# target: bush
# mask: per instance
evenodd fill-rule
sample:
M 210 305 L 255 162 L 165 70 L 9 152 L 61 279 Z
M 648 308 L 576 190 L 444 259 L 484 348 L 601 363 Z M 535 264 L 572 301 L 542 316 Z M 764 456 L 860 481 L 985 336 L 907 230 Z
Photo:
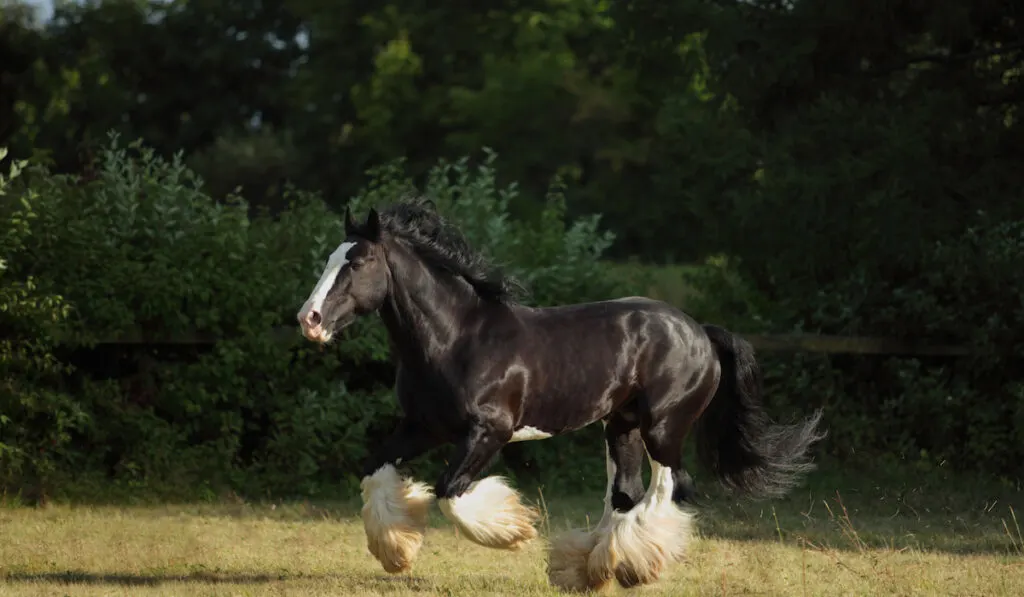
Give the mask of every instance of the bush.
M 40 166 L 30 168 L 13 194 L 31 208 L 31 229 L 25 227 L 29 207 L 16 208 L 4 240 L 10 271 L 32 293 L 4 291 L 5 324 L 37 338 L 43 360 L 7 349 L 2 364 L 16 380 L 3 400 L 35 405 L 30 409 L 5 408 L 0 445 L 8 459 L 33 454 L 33 470 L 46 471 L 45 486 L 66 491 L 97 480 L 131 489 L 194 494 L 228 489 L 248 494 L 314 494 L 356 490 L 358 466 L 370 444 L 391 431 L 397 409 L 390 391 L 393 379 L 383 328 L 375 318 L 362 319 L 329 348 L 316 347 L 293 333 L 282 339 L 268 332 L 276 326 L 295 327 L 294 315 L 343 231 L 340 215 L 329 212 L 316 196 L 291 191 L 288 208 L 278 215 L 252 214 L 240 196 L 218 203 L 200 190 L 202 182 L 176 157 L 166 161 L 142 146 L 121 147 L 115 136 L 100 157 L 93 180 L 52 174 Z M 466 160 L 434 167 L 424 191 L 437 198 L 438 207 L 461 225 L 472 243 L 495 257 L 533 288 L 533 302 L 560 303 L 617 295 L 617 283 L 598 264 L 612 237 L 598 232 L 596 217 L 565 224 L 563 195 L 554 190 L 539 222 L 511 221 L 507 207 L 516 189 L 496 187 L 492 156 L 472 170 Z M 374 170 L 366 190 L 351 201 L 356 210 L 389 202 L 413 187 L 398 161 Z M 29 482 L 25 468 L 8 467 L 4 485 L 17 488 Z M 60 427 L 32 422 L 42 412 L 63 418 Z M 598 442 L 584 447 L 600 468 L 603 451 Z M 428 457 L 419 475 L 436 472 L 441 463 Z M 183 338 L 192 343 L 167 345 L 167 340 Z M 30 371 L 55 373 L 46 380 Z M 37 452 L 47 442 L 60 448 Z
M 0 256 L 0 295 L 0 430 L 0 485 L 16 478 L 30 480 L 32 489 L 38 490 L 39 482 L 53 472 L 54 461 L 70 449 L 70 433 L 87 422 L 87 417 L 69 395 L 56 389 L 55 379 L 67 372 L 67 366 L 54 355 L 55 346 L 51 336 L 53 326 L 65 320 L 68 310 L 60 297 L 40 289 L 34 276 L 10 271 L 9 259 L 22 253 L 33 229 L 33 221 L 38 215 L 35 206 L 37 197 L 31 193 L 22 194 L 16 202 L 8 192 L 8 186 L 20 173 L 26 162 L 13 162 L 7 176 L 0 175 L 0 197 L 4 200 L 0 214 Z M 0 162 L 7 152 L 0 149 Z
M 837 280 L 816 292 L 809 291 L 808 279 L 799 275 L 803 263 L 814 260 L 821 269 L 832 256 L 803 253 L 800 261 L 790 261 L 782 254 L 770 270 L 788 272 L 776 278 L 739 260 L 711 259 L 688 276 L 702 290 L 689 304 L 690 310 L 701 319 L 717 321 L 739 331 L 868 334 L 965 346 L 971 354 L 962 358 L 761 353 L 768 399 L 779 415 L 797 415 L 823 405 L 830 435 L 822 446 L 824 450 L 843 459 L 894 459 L 1011 476 L 1020 476 L 1024 445 L 1024 386 L 1013 372 L 1024 355 L 1024 340 L 1017 331 L 1024 325 L 1024 276 L 1018 258 L 1024 249 L 1024 220 L 997 221 L 981 213 L 951 239 L 924 244 L 917 259 L 900 266 L 915 274 L 888 277 L 864 271 L 888 266 L 886 252 L 864 252 L 857 269 L 829 272 Z M 766 286 L 780 300 L 769 301 Z
M 288 132 L 277 132 L 265 126 L 256 132 L 230 132 L 219 136 L 210 146 L 191 154 L 186 161 L 189 168 L 201 176 L 204 182 L 203 191 L 216 199 L 235 193 L 242 194 L 250 205 L 264 207 L 276 212 L 285 206 L 281 205 L 288 183 L 298 180 L 299 154 Z

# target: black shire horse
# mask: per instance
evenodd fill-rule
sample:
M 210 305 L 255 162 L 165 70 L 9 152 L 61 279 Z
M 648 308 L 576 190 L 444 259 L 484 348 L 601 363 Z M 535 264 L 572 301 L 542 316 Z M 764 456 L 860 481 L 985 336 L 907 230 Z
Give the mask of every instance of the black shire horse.
M 536 537 L 537 510 L 526 505 L 501 476 L 477 478 L 507 442 L 545 439 L 601 421 L 605 428 L 608 483 L 602 520 L 591 532 L 575 530 L 552 541 L 548 554 L 548 581 L 564 590 L 594 590 L 616 579 L 625 588 L 656 581 L 666 566 L 682 557 L 690 531 L 694 483 L 682 464 L 682 443 L 693 428 L 701 462 L 726 485 L 763 498 L 783 495 L 812 465 L 806 455 L 810 446 L 825 435 L 816 431 L 821 412 L 794 426 L 774 424 L 762 410 L 760 373 L 750 344 L 721 328 L 700 324 L 666 303 L 639 297 L 534 309 L 515 302 L 517 285 L 470 248 L 459 231 L 439 215 L 429 201 L 416 199 L 395 204 L 357 224 L 346 209 L 344 240 L 330 256 L 320 278 L 297 316 L 303 335 L 322 344 L 361 315 L 378 312 L 387 330 L 397 371 L 396 394 L 404 415 L 392 437 L 374 450 L 364 468 L 362 513 L 370 551 L 389 573 L 409 570 L 420 548 L 432 499 L 469 540 L 490 548 L 516 549 Z M 446 442 L 457 448 L 434 487 L 400 475 L 394 467 Z M 649 487 L 643 487 L 641 472 L 646 455 L 653 469 Z

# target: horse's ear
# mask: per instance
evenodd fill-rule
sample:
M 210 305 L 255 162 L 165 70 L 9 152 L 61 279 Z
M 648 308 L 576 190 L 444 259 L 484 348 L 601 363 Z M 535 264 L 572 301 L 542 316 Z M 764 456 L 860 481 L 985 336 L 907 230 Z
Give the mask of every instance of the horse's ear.
M 374 242 L 379 242 L 381 238 L 380 221 L 377 211 L 372 207 L 369 211 L 365 227 L 365 234 L 368 239 Z
M 351 210 L 350 206 L 346 206 L 345 211 L 345 232 L 346 236 L 352 236 L 357 232 L 359 227 L 352 217 Z

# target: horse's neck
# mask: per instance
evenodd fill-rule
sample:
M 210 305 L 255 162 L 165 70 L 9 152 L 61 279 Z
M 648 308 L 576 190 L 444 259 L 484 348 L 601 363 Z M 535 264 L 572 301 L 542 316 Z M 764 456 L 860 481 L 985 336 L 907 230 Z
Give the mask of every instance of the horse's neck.
M 445 279 L 433 272 L 423 263 L 413 262 L 406 258 L 391 264 L 392 274 L 392 284 L 388 298 L 381 310 L 381 316 L 387 328 L 393 344 L 404 356 L 429 361 L 441 356 L 453 345 L 468 309 L 477 309 L 478 301 L 469 286 L 456 280 Z

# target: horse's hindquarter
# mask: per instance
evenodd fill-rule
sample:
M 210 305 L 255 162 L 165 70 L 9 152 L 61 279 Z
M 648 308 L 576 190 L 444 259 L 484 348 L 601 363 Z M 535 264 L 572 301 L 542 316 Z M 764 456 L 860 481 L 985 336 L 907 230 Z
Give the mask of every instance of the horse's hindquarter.
M 517 337 L 515 354 L 528 373 L 517 429 L 523 429 L 524 440 L 535 430 L 555 435 L 584 427 L 606 416 L 620 407 L 640 390 L 646 365 L 673 347 L 673 329 L 686 324 L 688 319 L 666 304 L 648 299 L 631 297 L 623 299 L 549 308 L 525 310 L 521 315 L 522 331 Z

